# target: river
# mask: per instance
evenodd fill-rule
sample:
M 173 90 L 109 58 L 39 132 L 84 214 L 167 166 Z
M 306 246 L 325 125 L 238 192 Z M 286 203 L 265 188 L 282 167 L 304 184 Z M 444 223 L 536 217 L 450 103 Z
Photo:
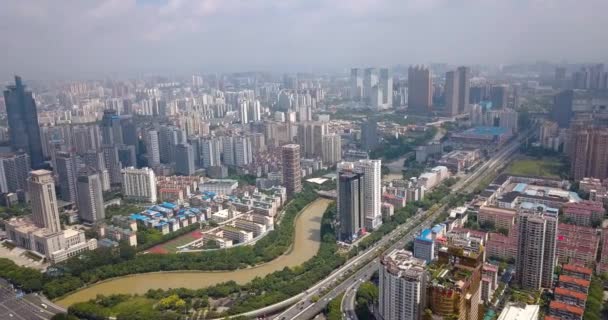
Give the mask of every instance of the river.
M 184 271 L 145 273 L 110 279 L 87 287 L 56 301 L 58 305 L 66 308 L 72 304 L 89 300 L 94 298 L 99 294 L 105 295 L 116 294 L 142 294 L 151 289 L 187 288 L 194 289 L 206 287 L 227 281 L 233 280 L 240 284 L 244 284 L 251 281 L 256 277 L 261 277 L 284 268 L 298 266 L 310 259 L 316 254 L 320 246 L 320 227 L 322 216 L 331 200 L 319 198 L 306 207 L 299 215 L 296 220 L 295 240 L 292 249 L 287 253 L 270 262 L 255 267 L 226 272 L 219 271 L 215 272 L 182 272 Z

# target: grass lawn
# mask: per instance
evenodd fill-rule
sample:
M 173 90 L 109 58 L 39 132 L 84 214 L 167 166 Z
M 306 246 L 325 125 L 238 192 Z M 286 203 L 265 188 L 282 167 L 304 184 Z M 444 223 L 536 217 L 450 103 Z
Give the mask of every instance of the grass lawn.
M 111 308 L 112 314 L 117 315 L 133 309 L 140 310 L 152 310 L 155 302 L 155 300 L 142 297 L 133 297 L 127 301 L 119 303 Z
M 516 175 L 537 176 L 549 178 L 560 178 L 562 174 L 566 172 L 566 169 L 558 159 L 552 158 L 543 158 L 542 160 L 534 159 L 526 159 L 514 160 L 507 168 L 506 172 L 510 174 Z
M 195 230 L 191 232 L 174 239 L 162 244 L 155 246 L 148 250 L 149 252 L 158 254 L 175 253 L 178 247 L 186 244 L 194 240 L 199 239 L 202 237 L 200 230 Z

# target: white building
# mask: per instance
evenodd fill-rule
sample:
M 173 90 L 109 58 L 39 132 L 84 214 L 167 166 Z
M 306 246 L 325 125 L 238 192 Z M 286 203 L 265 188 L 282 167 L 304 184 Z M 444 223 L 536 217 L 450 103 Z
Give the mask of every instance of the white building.
M 152 167 L 156 166 L 160 164 L 160 158 L 158 134 L 157 130 L 151 130 L 146 132 L 144 136 L 145 138 L 144 140 L 146 145 L 146 149 L 148 160 L 148 164 Z
M 211 179 L 199 184 L 199 191 L 204 192 L 211 192 L 215 193 L 219 195 L 230 195 L 238 186 L 238 181 L 230 179 Z
M 337 134 L 330 134 L 328 135 L 323 135 L 322 142 L 322 159 L 324 163 L 328 165 L 332 165 L 342 160 L 341 136 Z
M 420 259 L 414 258 L 412 252 L 401 249 L 393 251 L 382 259 L 381 263 L 379 279 L 379 313 L 383 320 L 412 320 L 421 319 L 425 309 L 426 285 L 429 276 L 425 270 L 425 261 Z
M 221 144 L 218 138 L 209 138 L 209 139 L 205 139 L 201 141 L 201 152 L 202 164 L 204 168 L 208 168 L 214 166 L 221 166 Z
M 250 137 L 246 136 L 238 136 L 234 138 L 234 152 L 235 166 L 242 167 L 252 163 L 253 161 L 253 157 L 252 146 Z
M 540 306 L 538 305 L 523 305 L 512 303 L 507 303 L 506 307 L 504 308 L 499 317 L 498 320 L 535 320 L 539 318 L 539 314 Z
M 157 199 L 156 177 L 152 169 L 145 167 L 146 168 L 137 169 L 133 167 L 129 167 L 121 170 L 122 176 L 122 188 L 123 196 L 127 199 L 144 202 L 152 203 L 156 203 Z
M 382 223 L 382 216 L 381 205 L 382 201 L 381 194 L 381 160 L 374 160 L 364 159 L 357 162 L 342 162 L 337 165 L 338 173 L 342 170 L 351 171 L 358 173 L 363 174 L 363 187 L 360 192 L 363 200 L 362 213 L 364 227 L 369 230 L 377 229 Z

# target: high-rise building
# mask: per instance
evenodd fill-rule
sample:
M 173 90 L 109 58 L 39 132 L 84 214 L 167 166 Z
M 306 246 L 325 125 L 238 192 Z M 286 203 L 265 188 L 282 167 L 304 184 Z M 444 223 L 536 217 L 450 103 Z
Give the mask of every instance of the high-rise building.
M 469 111 L 469 104 L 470 82 L 470 69 L 464 66 L 460 66 L 457 70 L 458 78 L 459 89 L 458 100 L 458 106 L 459 114 L 464 113 Z
M 249 136 L 235 136 L 234 139 L 234 147 L 235 165 L 238 167 L 243 167 L 252 163 L 253 161 L 253 153 L 252 149 L 251 140 Z
M 222 151 L 220 140 L 216 138 L 208 138 L 201 141 L 201 151 L 202 165 L 205 169 L 213 166 L 221 166 L 221 149 Z
M 389 69 L 387 68 L 381 68 L 379 72 L 379 81 L 378 85 L 381 90 L 382 94 L 381 105 L 376 109 L 387 109 L 392 108 L 393 104 L 393 79 Z
M 361 124 L 361 147 L 363 150 L 370 151 L 374 150 L 378 145 L 378 141 L 377 124 L 375 119 L 371 118 Z
M 77 192 L 76 188 L 77 168 L 76 159 L 74 155 L 68 152 L 57 152 L 56 157 L 56 163 L 57 167 L 55 168 L 58 180 L 61 198 L 64 201 L 77 204 Z
M 327 127 L 326 123 L 320 122 L 304 122 L 297 125 L 297 138 L 302 150 L 302 155 L 307 158 L 312 158 L 321 156 L 322 150 L 322 138 L 327 132 Z
M 554 84 L 553 87 L 556 88 L 565 88 L 566 86 L 566 75 L 567 71 L 565 67 L 556 67 L 555 72 L 554 80 Z
M 28 189 L 30 196 L 32 211 L 32 220 L 36 226 L 47 229 L 51 232 L 58 233 L 62 231 L 59 215 L 57 199 L 56 199 L 54 182 L 51 171 L 45 170 L 35 170 L 30 173 L 30 177 L 28 181 Z
M 354 172 L 361 173 L 363 176 L 363 190 L 362 188 L 364 227 L 369 230 L 374 230 L 382 224 L 381 203 L 381 160 L 360 160 L 354 163 Z
M 145 133 L 144 138 L 144 142 L 146 146 L 147 157 L 148 161 L 148 165 L 152 167 L 158 166 L 160 163 L 160 156 L 159 149 L 160 151 L 159 142 L 158 131 L 154 130 L 150 130 Z
M 414 67 L 409 67 L 408 72 L 408 110 L 410 113 L 423 114 L 427 114 L 431 111 L 432 105 L 432 87 L 431 74 L 429 69 L 423 66 L 416 66 Z
M 586 121 L 574 121 L 571 126 L 570 131 L 570 140 L 568 146 L 568 151 L 571 165 L 570 172 L 573 179 L 577 181 L 587 177 L 602 179 L 608 178 L 608 127 L 596 126 Z
M 505 85 L 496 85 L 491 87 L 490 96 L 490 97 L 492 104 L 492 108 L 496 109 L 500 109 L 505 108 L 509 105 L 507 105 L 508 97 L 508 87 Z
M 363 97 L 365 101 L 369 103 L 370 98 L 371 100 L 372 95 L 372 91 L 374 87 L 378 84 L 378 70 L 375 68 L 366 68 L 365 70 L 364 68 L 363 85 Z
M 363 187 L 361 174 L 345 171 L 339 173 L 337 189 L 338 197 L 337 205 L 339 226 L 338 229 L 338 241 L 351 242 L 355 240 L 358 236 L 363 224 L 362 218 L 363 204 L 362 192 Z
M 192 146 L 189 144 L 180 144 L 176 146 L 175 163 L 175 170 L 176 174 L 181 175 L 187 175 L 185 176 L 193 175 L 195 171 L 194 156 Z
M 40 130 L 35 100 L 34 100 L 31 92 L 27 91 L 19 76 L 15 76 L 15 85 L 8 86 L 4 93 L 4 97 L 8 121 L 10 142 L 12 149 L 18 151 L 20 150 L 28 153 L 31 160 L 31 167 L 37 169 L 45 167 L 44 162 Z
M 21 152 L 23 153 L 14 153 L 0 154 L 0 193 L 14 193 L 20 191 L 27 191 L 27 181 L 30 170 L 30 159 L 27 153 Z
M 300 153 L 300 146 L 296 144 L 288 144 L 281 147 L 282 160 L 283 182 L 287 192 L 287 196 L 291 198 L 293 197 L 302 190 L 301 178 Z
M 553 275 L 556 264 L 556 250 L 558 221 L 558 217 L 549 213 L 536 210 L 521 210 L 518 214 L 518 247 L 516 263 L 516 282 L 524 289 L 539 290 L 542 288 L 551 288 L 553 285 Z
M 79 155 L 83 155 L 89 150 L 95 150 L 101 148 L 101 138 L 98 125 L 80 125 L 72 127 L 72 134 L 74 151 Z
M 118 147 L 115 145 L 105 145 L 102 147 L 104 159 L 104 162 L 108 171 L 109 176 L 110 184 L 116 185 L 122 183 L 121 173 L 120 175 L 121 170 L 121 166 L 118 153 Z
M 363 95 L 363 83 L 362 70 L 358 68 L 352 68 L 351 70 L 350 83 L 350 98 L 356 101 L 360 101 L 362 99 Z
M 448 116 L 454 116 L 460 114 L 459 105 L 460 101 L 459 92 L 460 94 L 459 74 L 455 71 L 449 71 L 446 73 L 445 90 L 445 114 Z
M 80 219 L 87 222 L 92 223 L 105 219 L 105 213 L 101 178 L 98 172 L 90 166 L 79 172 L 77 180 L 77 190 L 79 213 Z
M 241 124 L 246 124 L 249 122 L 248 119 L 248 113 L 249 115 L 248 108 L 248 103 L 245 101 L 244 101 L 239 104 L 239 115 Z
M 101 131 L 102 143 L 108 145 L 123 144 L 123 135 L 121 123 L 121 119 L 116 110 L 110 109 L 104 111 L 100 127 Z
M 428 279 L 428 274 L 425 269 L 426 261 L 415 258 L 411 252 L 401 249 L 397 249 L 382 257 L 379 273 L 379 308 L 378 312 L 382 319 L 387 320 L 421 320 L 423 316 L 426 305 L 426 291 Z
M 164 125 L 160 127 L 158 134 L 159 138 L 159 155 L 161 163 L 166 164 L 170 164 L 175 162 L 175 150 L 177 145 L 186 141 L 184 136 L 184 132 L 180 129 L 174 126 Z
M 341 135 L 333 133 L 333 134 L 323 135 L 322 142 L 322 159 L 324 163 L 328 165 L 332 165 L 342 160 Z
M 156 177 L 153 170 L 148 168 L 144 168 L 138 169 L 131 167 L 122 170 L 122 177 L 123 181 L 122 185 L 123 195 L 126 199 L 143 202 L 152 203 L 156 203 L 157 199 Z
M 560 128 L 565 128 L 569 127 L 570 121 L 574 115 L 573 110 L 574 94 L 574 90 L 563 90 L 554 96 L 554 101 L 553 106 L 551 112 L 551 116 L 554 121 L 558 124 Z
M 122 144 L 124 145 L 118 145 L 116 146 L 118 154 L 118 158 L 121 165 L 121 167 L 127 167 L 136 166 L 137 164 L 136 148 L 132 145 L 128 145 Z
M 234 137 L 232 136 L 224 136 L 221 138 L 222 144 L 222 163 L 228 166 L 232 166 L 236 165 L 234 147 Z

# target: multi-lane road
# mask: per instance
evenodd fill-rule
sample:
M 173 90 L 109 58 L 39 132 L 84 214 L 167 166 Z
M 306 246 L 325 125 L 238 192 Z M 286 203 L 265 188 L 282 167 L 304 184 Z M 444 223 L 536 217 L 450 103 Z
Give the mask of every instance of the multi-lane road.
M 349 261 L 343 266 L 305 292 L 301 301 L 273 318 L 282 320 L 293 319 L 311 319 L 325 308 L 329 301 L 341 294 L 348 291 L 346 305 L 342 304 L 347 318 L 354 314 L 353 297 L 356 293 L 357 282 L 362 282 L 378 269 L 378 256 L 381 250 L 384 254 L 398 248 L 403 248 L 408 242 L 413 240 L 414 236 L 423 229 L 428 227 L 446 208 L 445 204 L 430 215 L 425 212 L 417 215 L 404 224 L 398 227 L 373 246 Z M 475 170 L 456 183 L 452 188 L 452 192 L 467 191 L 472 191 L 481 180 L 509 161 L 519 148 L 521 141 L 530 134 L 526 133 L 506 145 L 489 159 Z M 335 287 L 318 299 L 315 298 L 325 292 L 331 286 Z M 391 243 L 387 250 L 383 247 Z

